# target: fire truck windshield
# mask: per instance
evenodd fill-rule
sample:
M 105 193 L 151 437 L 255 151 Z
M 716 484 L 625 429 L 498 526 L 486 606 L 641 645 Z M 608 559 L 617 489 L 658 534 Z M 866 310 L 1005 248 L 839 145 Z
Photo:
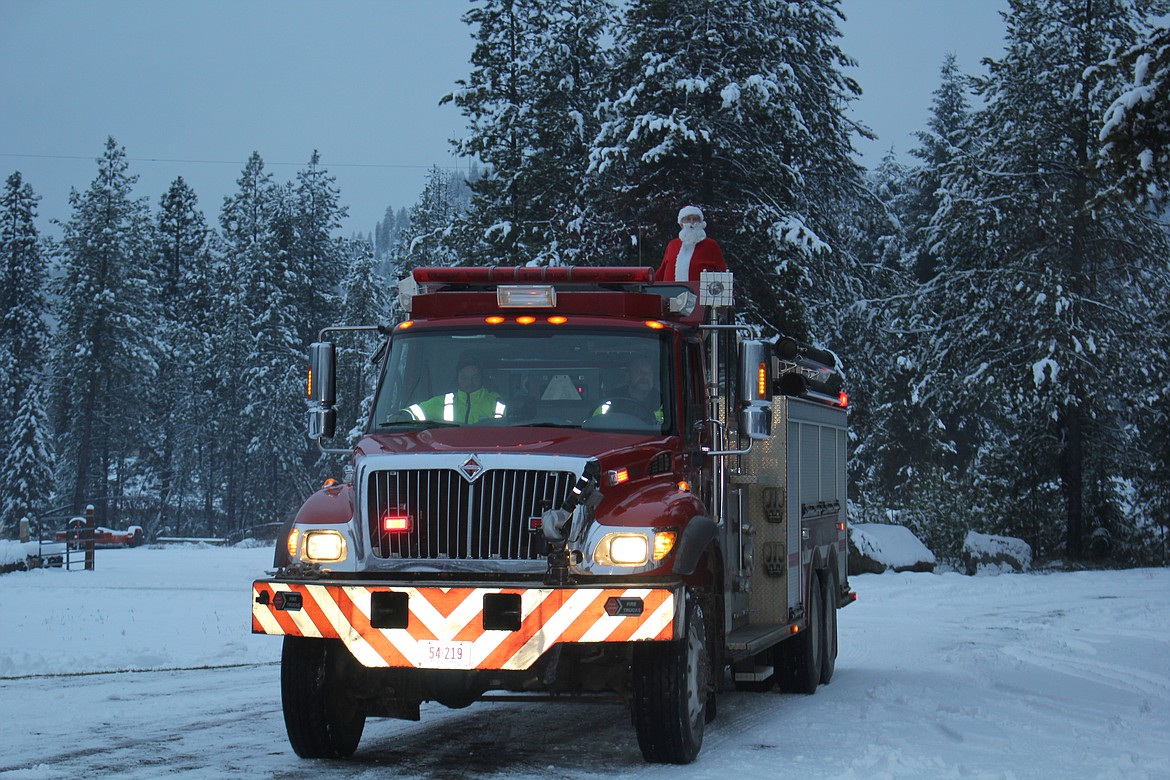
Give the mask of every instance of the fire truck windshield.
M 663 332 L 530 326 L 521 328 L 501 328 L 490 331 L 428 330 L 395 335 L 375 401 L 372 431 L 382 432 L 444 426 L 575 427 L 620 432 L 667 433 L 675 427 L 670 391 L 669 336 Z

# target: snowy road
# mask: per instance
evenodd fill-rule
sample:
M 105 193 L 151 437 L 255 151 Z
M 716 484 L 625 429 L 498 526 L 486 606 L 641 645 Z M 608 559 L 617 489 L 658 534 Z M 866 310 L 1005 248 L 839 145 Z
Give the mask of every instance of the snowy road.
M 342 764 L 297 760 L 285 739 L 278 694 L 278 639 L 247 634 L 248 582 L 268 561 L 264 551 L 195 549 L 113 551 L 93 573 L 34 572 L 5 575 L 0 583 L 0 776 L 7 778 L 156 777 L 164 774 L 196 777 L 351 778 L 595 777 L 748 778 L 1168 778 L 1170 770 L 1170 570 L 1152 570 L 966 578 L 959 575 L 866 575 L 852 581 L 862 600 L 841 612 L 842 645 L 834 682 L 813 696 L 731 693 L 723 696 L 698 761 L 689 767 L 652 767 L 642 762 L 624 706 L 605 703 L 482 703 L 460 711 L 425 704 L 421 723 L 372 719 L 356 755 Z M 59 676 L 63 673 L 117 668 L 148 670 Z M 134 607 L 109 609 L 111 598 Z

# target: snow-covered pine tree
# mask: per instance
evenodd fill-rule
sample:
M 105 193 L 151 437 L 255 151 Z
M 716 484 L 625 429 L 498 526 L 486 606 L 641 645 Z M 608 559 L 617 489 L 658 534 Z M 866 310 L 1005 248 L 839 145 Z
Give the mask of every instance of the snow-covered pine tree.
M 833 321 L 834 335 L 848 359 L 848 385 L 864 391 L 850 395 L 851 477 L 857 486 L 857 504 L 865 520 L 888 523 L 889 510 L 905 510 L 925 479 L 936 450 L 932 447 L 935 411 L 923 407 L 915 396 L 913 384 L 919 334 L 906 326 L 906 315 L 913 296 L 913 256 L 905 223 L 916 192 L 911 179 L 912 171 L 896 159 L 892 149 L 866 178 L 872 197 L 859 198 L 852 210 L 843 213 L 841 231 L 847 247 L 865 273 L 864 296 L 845 303 Z M 899 515 L 909 523 L 913 513 Z
M 927 130 L 916 133 L 919 145 L 910 152 L 922 162 L 912 174 L 912 194 L 903 215 L 903 221 L 914 256 L 914 275 L 919 282 L 926 282 L 934 277 L 938 263 L 932 248 L 933 242 L 929 224 L 939 206 L 940 171 L 968 146 L 970 129 L 970 104 L 967 92 L 968 77 L 960 72 L 954 53 L 946 55 L 940 71 L 940 84 L 934 93 Z
M 310 483 L 305 468 L 309 447 L 304 428 L 305 343 L 300 335 L 301 321 L 309 315 L 298 306 L 301 291 L 297 285 L 302 276 L 293 267 L 296 244 L 297 202 L 295 190 L 290 186 L 276 188 L 271 201 L 270 224 L 274 240 L 274 251 L 260 262 L 250 262 L 241 269 L 243 282 L 249 288 L 250 340 L 243 377 L 243 406 L 240 423 L 246 437 L 247 471 L 256 477 L 243 491 L 242 500 L 246 523 L 269 522 L 273 512 L 292 512 L 301 498 L 308 494 Z
M 1106 111 L 1098 137 L 1102 143 L 1098 161 L 1114 183 L 1100 198 L 1134 202 L 1162 210 L 1161 222 L 1165 222 L 1170 201 L 1170 29 L 1163 20 L 1136 43 L 1102 64 L 1101 70 L 1107 78 L 1116 76 L 1122 87 Z M 1167 539 L 1170 534 L 1170 348 L 1164 332 L 1151 335 L 1150 354 L 1152 361 L 1140 369 L 1141 409 L 1135 416 L 1129 477 L 1134 487 L 1133 513 L 1140 518 L 1125 542 L 1138 562 L 1167 564 Z M 1170 269 L 1163 267 L 1163 274 L 1153 283 L 1162 290 L 1150 295 L 1156 308 L 1151 317 L 1154 322 L 1170 323 Z
M 129 174 L 124 148 L 110 137 L 98 162 L 98 173 L 85 192 L 71 192 L 72 217 L 63 225 L 62 276 L 58 281 L 57 331 L 55 339 L 53 410 L 61 448 L 59 484 L 77 512 L 89 501 L 119 495 L 127 488 L 137 490 L 154 480 L 140 454 L 156 432 L 146 429 L 150 416 L 142 413 L 139 388 L 157 379 L 153 325 L 156 321 L 150 257 L 150 222 L 146 200 L 133 198 L 132 189 L 138 177 Z M 117 521 L 106 514 L 107 504 L 98 500 L 99 517 L 108 523 Z
M 427 175 L 423 191 L 409 212 L 408 226 L 399 233 L 398 242 L 391 255 L 389 264 L 396 276 L 404 275 L 415 267 L 428 266 L 446 266 L 471 262 L 467 257 L 459 254 L 450 240 L 452 227 L 461 211 L 458 193 L 458 183 L 454 181 L 450 171 L 434 165 Z
M 566 262 L 577 256 L 569 225 L 581 214 L 578 190 L 587 165 L 588 145 L 597 128 L 593 110 L 607 74 L 606 50 L 601 44 L 613 17 L 611 0 L 485 0 L 464 15 L 465 22 L 474 27 L 477 44 L 471 59 L 474 69 L 443 102 L 455 102 L 469 121 L 467 137 L 454 143 L 459 154 L 477 159 L 486 166 L 486 174 L 473 184 L 473 203 L 448 240 L 458 254 L 475 263 L 513 265 Z
M 931 360 L 930 340 L 940 326 L 932 312 L 917 306 L 919 285 L 929 285 L 937 270 L 929 226 L 938 205 L 939 170 L 967 145 L 969 113 L 964 76 L 958 72 L 953 54 L 944 60 L 927 130 L 918 134 L 921 146 L 911 152 L 923 162 L 909 169 L 887 156 L 870 177 L 880 218 L 866 217 L 866 210 L 844 221 L 847 235 L 854 223 L 862 228 L 852 243 L 854 252 L 871 269 L 868 299 L 845 307 L 846 314 L 859 309 L 869 316 L 844 320 L 842 334 L 849 344 L 851 386 L 869 389 L 857 395 L 851 411 L 851 429 L 857 443 L 851 454 L 861 509 L 876 521 L 885 522 L 890 510 L 940 554 L 957 554 L 961 536 L 954 529 L 971 527 L 973 515 L 966 494 L 956 497 L 954 468 L 956 416 L 951 408 L 935 406 L 921 384 Z
M 397 293 L 377 271 L 378 262 L 369 242 L 348 242 L 348 269 L 341 285 L 340 323 L 351 325 L 370 325 L 389 324 L 391 293 Z M 375 370 L 370 359 L 384 339 L 382 335 L 361 333 L 345 341 L 340 348 L 338 386 L 338 431 L 348 431 L 351 444 L 361 434 L 373 397 Z
M 198 457 L 205 428 L 207 403 L 205 371 L 209 364 L 207 347 L 211 285 L 207 283 L 209 230 L 195 193 L 182 177 L 176 178 L 160 200 L 155 232 L 157 293 L 160 311 L 158 347 L 159 379 L 149 391 L 159 437 L 154 444 L 157 463 L 160 512 L 150 532 L 165 528 L 182 535 L 200 535 L 210 533 L 203 516 L 193 525 L 183 518 L 188 491 L 196 485 L 191 477 L 199 475 Z
M 395 212 L 393 206 L 387 206 L 382 220 L 377 223 L 372 240 L 373 244 L 375 257 L 381 260 L 387 255 L 394 243 L 399 229 L 399 212 Z M 405 210 L 399 211 L 405 216 Z
M 956 408 L 966 422 L 963 433 L 976 443 L 967 462 L 988 469 L 975 474 L 995 522 L 1006 530 L 1020 518 L 1021 507 L 1036 506 L 1037 537 L 1053 538 L 1053 526 L 1063 533 L 1068 556 L 1081 558 L 1089 534 L 1119 516 L 1117 482 L 1131 451 L 1123 390 L 1138 367 L 1159 359 L 1154 336 L 1164 330 L 1151 316 L 1158 310 L 1156 278 L 1164 274 L 1167 233 L 1131 204 L 1092 205 L 1114 183 L 1095 172 L 1096 129 L 1112 88 L 1094 80 L 1092 68 L 1116 49 L 1130 45 L 1145 13 L 1166 3 L 1119 0 L 1011 0 L 1007 21 L 1007 48 L 1003 59 L 988 62 L 989 76 L 977 84 L 986 104 L 973 118 L 975 143 L 942 170 L 942 202 L 934 220 L 941 273 L 919 298 L 923 311 L 933 312 L 944 326 L 932 344 L 922 384 L 936 408 Z M 1058 501 L 1034 501 L 1053 484 L 1059 485 Z
M 675 232 L 678 207 L 692 202 L 705 208 L 710 234 L 721 242 L 753 319 L 803 338 L 809 338 L 808 300 L 814 298 L 828 309 L 836 306 L 849 273 L 849 259 L 832 253 L 839 248 L 837 225 L 841 202 L 860 190 L 860 170 L 851 157 L 851 134 L 865 131 L 844 117 L 846 106 L 860 91 L 840 70 L 852 63 L 836 45 L 840 15 L 837 0 L 790 3 L 777 0 L 729 0 L 716 5 L 698 0 L 640 0 L 630 4 L 617 34 L 618 60 L 615 98 L 601 105 L 603 124 L 590 155 L 599 195 L 592 212 L 613 217 L 585 223 L 594 236 L 640 236 L 641 245 L 655 247 L 642 261 L 657 263 L 662 248 Z M 613 258 L 623 251 L 621 243 L 599 244 L 599 252 Z
M 7 178 L 0 203 L 0 258 L 3 288 L 0 292 L 0 397 L 4 405 L 4 418 L 13 421 L 0 435 L 5 473 L 8 477 L 0 491 L 0 538 L 15 533 L 21 518 L 33 521 L 38 510 L 45 509 L 52 496 L 54 459 L 45 392 L 45 356 L 48 339 L 46 320 L 48 306 L 46 293 L 47 261 L 44 245 L 35 224 L 38 197 L 18 171 Z
M 219 466 L 222 483 L 221 498 L 225 526 L 216 529 L 217 533 L 225 533 L 246 526 L 250 520 L 244 508 L 247 495 L 255 484 L 268 477 L 249 453 L 253 432 L 252 418 L 246 419 L 245 412 L 252 400 L 250 394 L 253 388 L 246 375 L 251 370 L 256 353 L 254 330 L 258 313 L 268 307 L 264 293 L 251 284 L 258 273 L 269 273 L 271 265 L 278 261 L 279 245 L 276 227 L 279 193 L 258 152 L 253 152 L 237 181 L 237 192 L 226 198 L 220 215 L 222 267 L 217 280 L 215 307 L 219 325 L 212 345 L 215 377 L 213 417 L 219 434 L 215 441 L 218 451 L 210 455 L 213 462 Z M 270 511 L 282 511 L 286 507 L 269 507 Z
M 345 242 L 337 233 L 349 211 L 340 202 L 340 194 L 335 178 L 321 165 L 318 151 L 314 150 L 307 167 L 297 173 L 293 206 L 293 216 L 295 236 L 289 257 L 289 263 L 300 320 L 298 332 L 302 345 L 315 341 L 317 331 L 335 321 L 337 308 L 337 288 L 346 269 Z
M 1170 205 L 1170 27 L 1164 22 L 1151 28 L 1141 41 L 1104 63 L 1102 69 L 1108 73 L 1118 71 L 1127 85 L 1107 109 L 1099 137 L 1102 142 L 1101 162 L 1116 179 L 1115 189 L 1129 198 L 1163 207 Z

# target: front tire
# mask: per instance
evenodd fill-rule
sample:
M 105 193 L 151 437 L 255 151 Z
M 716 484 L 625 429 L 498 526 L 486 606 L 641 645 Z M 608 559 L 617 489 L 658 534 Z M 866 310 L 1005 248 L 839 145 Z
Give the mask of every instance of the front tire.
M 653 763 L 687 764 L 695 760 L 702 746 L 710 686 L 710 662 L 708 642 L 708 624 L 696 593 L 688 592 L 683 639 L 667 643 L 646 643 L 635 646 L 633 662 L 633 691 L 632 714 L 640 748 L 646 761 Z
M 281 667 L 281 692 L 286 731 L 293 750 L 302 758 L 345 758 L 353 754 L 360 741 L 366 717 L 364 709 L 353 697 L 354 682 L 360 671 L 356 661 L 340 641 L 290 636 L 285 636 L 283 645 Z

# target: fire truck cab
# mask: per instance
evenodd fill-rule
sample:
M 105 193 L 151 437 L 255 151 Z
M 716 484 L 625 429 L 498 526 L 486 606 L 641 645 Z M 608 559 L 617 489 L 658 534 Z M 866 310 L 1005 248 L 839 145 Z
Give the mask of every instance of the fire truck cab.
M 274 576 L 253 583 L 252 631 L 284 637 L 281 690 L 288 737 L 298 756 L 339 758 L 355 752 L 367 717 L 417 718 L 424 700 L 459 708 L 484 698 L 617 695 L 629 704 L 640 749 L 650 762 L 687 763 L 697 757 L 719 693 L 729 683 L 742 690 L 812 692 L 832 678 L 837 650 L 836 610 L 854 600 L 846 575 L 846 402 L 833 356 L 785 338 L 764 342 L 734 317 L 731 273 L 704 273 L 701 283 L 655 283 L 650 268 L 418 268 L 398 286 L 408 319 L 391 326 L 328 327 L 310 348 L 309 435 L 320 443 L 334 435 L 336 350 L 330 335 L 351 330 L 380 331 L 379 379 L 364 434 L 352 449 L 323 449 L 350 457 L 345 478 L 311 495 L 278 545 Z

